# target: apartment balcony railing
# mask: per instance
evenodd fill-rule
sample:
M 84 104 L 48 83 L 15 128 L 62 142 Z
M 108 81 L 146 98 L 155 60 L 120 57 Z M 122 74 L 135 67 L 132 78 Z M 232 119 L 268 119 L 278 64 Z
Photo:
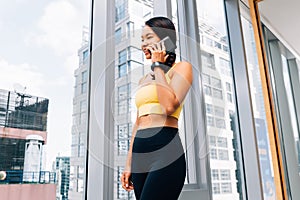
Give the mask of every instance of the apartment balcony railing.
M 13 171 L 6 171 L 4 172 L 2 171 L 0 179 L 0 184 L 56 184 L 57 181 L 55 172 L 43 171 L 37 172 L 33 172 Z

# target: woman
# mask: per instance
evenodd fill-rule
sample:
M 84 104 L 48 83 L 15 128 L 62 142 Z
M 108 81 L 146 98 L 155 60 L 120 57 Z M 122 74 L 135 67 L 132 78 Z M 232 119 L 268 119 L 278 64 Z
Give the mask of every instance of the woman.
M 186 173 L 186 165 L 184 153 L 178 132 L 178 120 L 182 107 L 183 101 L 192 83 L 192 67 L 190 63 L 186 62 L 175 63 L 176 56 L 173 49 L 166 49 L 166 45 L 161 40 L 167 36 L 176 44 L 176 33 L 174 25 L 168 18 L 162 17 L 156 17 L 146 21 L 142 33 L 142 49 L 145 55 L 146 59 L 151 59 L 152 63 L 151 68 L 153 71 L 141 79 L 136 94 L 137 116 L 133 131 L 125 169 L 121 177 L 122 187 L 128 191 L 133 189 L 137 200 L 174 200 L 178 198 L 184 184 Z

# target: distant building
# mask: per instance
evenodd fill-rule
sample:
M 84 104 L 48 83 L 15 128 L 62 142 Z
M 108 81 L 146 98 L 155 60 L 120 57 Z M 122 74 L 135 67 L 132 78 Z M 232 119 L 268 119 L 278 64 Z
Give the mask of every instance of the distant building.
M 0 187 L 1 199 L 6 199 L 15 200 L 20 198 L 19 193 L 18 192 L 14 193 L 10 191 L 21 191 L 23 199 L 28 199 L 55 199 L 55 189 L 56 177 L 55 173 L 42 171 L 43 161 L 43 146 L 47 141 L 47 122 L 48 106 L 49 100 L 45 98 L 37 97 L 31 95 L 15 92 L 0 89 L 0 170 L 5 176 L 0 181 Z
M 47 139 L 47 134 L 46 130 L 47 126 L 47 117 L 49 100 L 44 98 L 34 96 L 5 90 L 0 90 L 0 168 L 1 171 L 12 171 L 19 175 L 9 180 L 13 182 L 23 181 L 22 174 L 27 177 L 34 176 L 39 179 L 39 174 L 42 164 L 42 152 L 43 144 L 45 144 Z M 26 154 L 29 159 L 25 168 L 24 169 L 25 156 Z M 34 141 L 39 141 L 36 147 Z M 33 167 L 33 163 L 38 166 Z M 35 173 L 33 175 L 28 173 Z M 27 180 L 31 179 L 33 178 L 29 178 Z
M 70 179 L 70 157 L 56 157 L 56 160 L 54 164 L 53 169 L 56 172 L 57 176 L 57 185 L 56 196 L 56 200 L 69 200 L 68 195 Z

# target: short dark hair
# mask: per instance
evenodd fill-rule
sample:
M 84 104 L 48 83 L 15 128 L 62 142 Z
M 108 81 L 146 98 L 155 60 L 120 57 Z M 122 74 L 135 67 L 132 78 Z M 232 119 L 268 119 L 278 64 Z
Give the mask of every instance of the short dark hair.
M 165 17 L 154 17 L 145 22 L 145 25 L 148 25 L 157 35 L 161 40 L 167 36 L 169 36 L 173 43 L 176 44 L 176 30 L 174 25 L 172 21 L 169 19 Z

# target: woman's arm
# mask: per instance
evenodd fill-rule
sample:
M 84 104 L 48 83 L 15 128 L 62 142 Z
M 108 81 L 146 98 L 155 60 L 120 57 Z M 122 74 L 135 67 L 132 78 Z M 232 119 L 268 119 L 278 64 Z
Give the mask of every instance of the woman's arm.
M 131 191 L 133 188 L 133 186 L 131 182 L 130 183 L 131 169 L 132 151 L 133 144 L 135 136 L 137 131 L 138 125 L 138 113 L 137 111 L 137 116 L 136 121 L 133 127 L 132 133 L 129 150 L 128 153 L 126 162 L 124 171 L 123 172 L 121 177 L 120 177 L 122 185 L 123 188 L 127 191 Z
M 158 67 L 154 68 L 155 80 L 157 87 L 157 91 L 158 99 L 162 107 L 162 108 L 166 115 L 170 115 L 174 113 L 175 111 L 180 105 L 184 99 L 192 83 L 193 76 L 192 71 L 192 67 L 190 63 L 186 62 L 179 62 L 173 69 L 173 75 L 169 84 L 167 81 L 163 70 Z

